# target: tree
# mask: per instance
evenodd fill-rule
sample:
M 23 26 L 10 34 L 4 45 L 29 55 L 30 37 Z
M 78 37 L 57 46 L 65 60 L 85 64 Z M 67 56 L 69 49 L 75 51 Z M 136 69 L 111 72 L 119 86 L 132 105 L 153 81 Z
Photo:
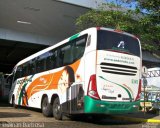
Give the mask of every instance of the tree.
M 124 14 L 120 11 L 103 11 L 91 10 L 89 11 L 85 14 L 79 17 L 76 22 L 77 28 L 78 30 L 82 30 L 87 28 L 90 27 L 97 26 L 101 26 L 113 28 L 119 29 L 130 32 L 135 31 L 137 30 L 134 30 L 136 23 L 138 23 L 137 21 L 131 18 L 130 14 L 126 13 L 127 14 Z
M 139 12 L 143 12 L 143 17 L 141 18 L 139 22 L 141 23 L 143 29 L 143 33 L 142 31 L 141 36 L 142 40 L 146 41 L 148 42 L 144 45 L 144 49 L 146 47 L 148 49 L 152 51 L 157 51 L 156 54 L 157 52 L 160 56 L 160 1 L 158 0 L 136 0 L 138 6 L 137 9 Z
M 139 10 L 140 8 L 142 12 L 144 10 L 147 12 L 152 15 L 155 15 L 159 17 L 160 15 L 160 1 L 158 0 L 136 0 L 139 6 Z
M 124 8 L 123 6 L 122 8 L 122 3 L 124 3 L 124 0 L 115 0 L 116 3 L 111 2 L 113 3 L 105 4 L 101 5 L 98 10 L 94 10 L 94 9 L 89 11 L 83 15 L 79 17 L 76 21 L 77 30 L 79 31 L 85 29 L 89 27 L 98 26 L 102 26 L 112 28 L 120 29 L 127 32 L 131 33 L 138 36 L 140 39 L 142 43 L 142 48 L 151 52 L 153 52 L 158 53 L 158 52 L 160 49 L 160 27 L 159 22 L 154 21 L 155 19 L 154 20 L 155 15 L 141 13 L 141 11 L 144 11 L 144 7 L 143 9 L 139 7 L 142 7 L 141 3 L 139 3 L 137 2 L 141 0 L 127 0 L 125 3 L 125 7 L 127 4 L 127 6 L 136 1 L 139 8 L 138 8 L 134 10 Z

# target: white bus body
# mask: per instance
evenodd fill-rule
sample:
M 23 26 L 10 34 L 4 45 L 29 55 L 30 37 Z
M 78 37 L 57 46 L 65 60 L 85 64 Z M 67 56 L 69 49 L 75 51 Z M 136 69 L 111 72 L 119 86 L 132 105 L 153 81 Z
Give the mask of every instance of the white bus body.
M 13 80 L 12 89 L 10 95 L 10 104 L 19 105 L 30 107 L 40 108 L 45 116 L 49 116 L 53 114 L 56 119 L 62 119 L 62 113 L 71 114 L 119 114 L 136 112 L 138 110 L 141 88 L 141 49 L 139 40 L 133 35 L 123 32 L 101 27 L 90 28 L 79 33 L 55 45 L 41 51 L 19 62 L 15 67 L 13 71 Z

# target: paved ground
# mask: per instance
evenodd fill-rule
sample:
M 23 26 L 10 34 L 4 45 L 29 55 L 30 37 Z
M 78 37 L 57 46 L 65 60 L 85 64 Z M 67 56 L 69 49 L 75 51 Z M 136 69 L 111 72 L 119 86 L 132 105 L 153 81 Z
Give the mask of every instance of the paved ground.
M 101 128 L 160 128 L 160 124 L 156 123 L 136 122 L 129 121 L 125 119 L 129 117 L 136 118 L 130 115 L 120 116 L 118 117 L 120 118 L 110 117 L 112 116 L 107 116 L 101 121 L 93 120 L 85 119 L 87 120 L 81 119 L 80 119 L 77 121 L 70 120 L 69 118 L 65 117 L 64 117 L 62 121 L 58 121 L 56 120 L 52 117 L 48 118 L 43 116 L 40 110 L 34 109 L 21 108 L 15 109 L 11 107 L 4 104 L 3 106 L 1 103 L 0 108 L 0 127 L 5 128 L 11 128 L 9 127 L 16 128 L 21 128 L 26 127 L 28 128 L 33 127 L 58 128 L 98 128 L 96 127 Z M 156 116 L 150 115 L 150 118 L 152 117 L 152 119 L 160 119 L 159 116 Z M 138 116 L 142 116 L 141 114 Z M 149 117 L 149 116 L 147 117 L 148 119 Z
M 160 126 L 160 115 L 158 114 L 148 113 L 138 112 L 140 113 L 132 114 L 128 114 L 116 116 L 113 117 L 118 120 L 119 120 L 119 119 L 127 121 L 135 122 L 150 123 L 159 124 Z

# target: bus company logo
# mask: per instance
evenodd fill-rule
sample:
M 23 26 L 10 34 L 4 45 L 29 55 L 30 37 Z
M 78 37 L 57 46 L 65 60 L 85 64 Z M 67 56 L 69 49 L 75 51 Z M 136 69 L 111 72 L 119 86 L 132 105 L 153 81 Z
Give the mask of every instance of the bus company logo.
M 117 46 L 119 48 L 123 48 L 123 50 L 125 46 L 125 42 L 124 41 L 120 41 Z
M 32 79 L 27 79 L 23 78 L 25 79 L 17 80 L 17 84 L 24 84 L 30 82 L 32 82 Z

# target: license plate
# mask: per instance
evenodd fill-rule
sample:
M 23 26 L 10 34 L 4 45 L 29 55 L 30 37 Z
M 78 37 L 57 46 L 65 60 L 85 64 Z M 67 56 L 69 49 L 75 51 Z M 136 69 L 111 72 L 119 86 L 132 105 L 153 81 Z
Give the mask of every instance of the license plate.
M 140 106 L 144 107 L 144 105 L 147 107 L 152 107 L 152 103 L 150 102 L 140 102 Z

